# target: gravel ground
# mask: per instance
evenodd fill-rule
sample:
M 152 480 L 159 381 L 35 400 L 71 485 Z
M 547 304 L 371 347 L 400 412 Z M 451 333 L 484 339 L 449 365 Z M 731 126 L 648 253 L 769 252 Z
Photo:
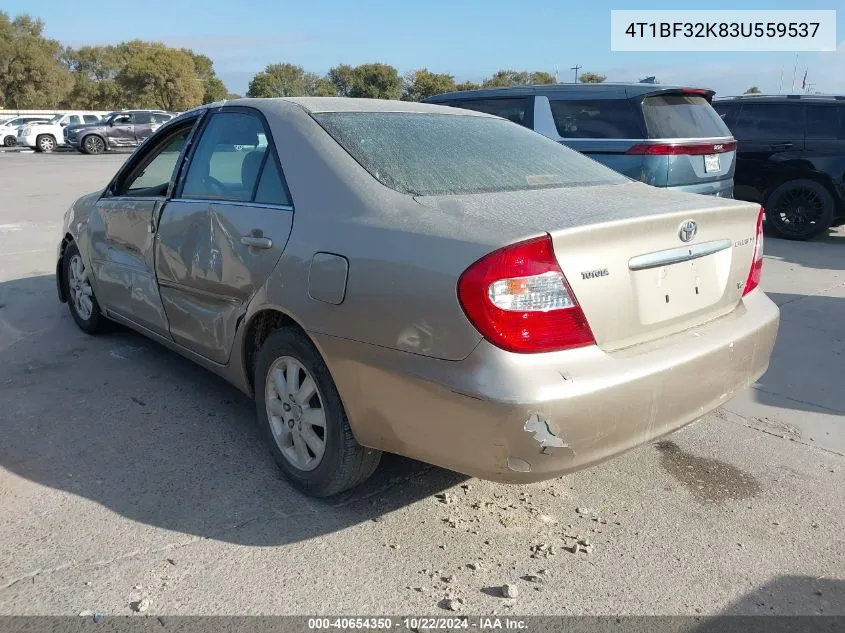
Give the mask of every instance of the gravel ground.
M 282 480 L 254 425 L 252 403 L 221 380 L 146 339 L 126 331 L 92 339 L 79 331 L 55 296 L 54 255 L 63 213 L 74 197 L 103 185 L 126 156 L 44 155 L 0 152 L 0 610 L 0 614 L 346 614 L 447 614 L 449 607 L 476 614 L 845 614 L 845 389 L 845 229 L 807 245 L 767 239 L 763 286 L 782 308 L 782 327 L 772 367 L 758 385 L 717 412 L 665 439 L 573 476 L 529 486 L 506 486 L 475 480 L 398 457 L 386 457 L 376 476 L 361 488 L 328 501 L 305 499 Z

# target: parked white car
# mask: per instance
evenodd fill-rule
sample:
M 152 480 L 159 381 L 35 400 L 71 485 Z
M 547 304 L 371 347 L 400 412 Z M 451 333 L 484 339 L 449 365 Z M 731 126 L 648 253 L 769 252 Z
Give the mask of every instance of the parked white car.
M 50 152 L 65 144 L 63 130 L 65 126 L 86 123 L 95 123 L 107 112 L 85 111 L 59 112 L 45 123 L 29 123 L 19 129 L 17 140 L 18 145 L 34 149 L 37 152 Z
M 40 122 L 45 122 L 50 119 L 50 115 L 22 115 L 10 119 L 6 121 L 0 122 L 0 144 L 6 147 L 14 147 L 17 143 L 18 130 L 26 124 Z

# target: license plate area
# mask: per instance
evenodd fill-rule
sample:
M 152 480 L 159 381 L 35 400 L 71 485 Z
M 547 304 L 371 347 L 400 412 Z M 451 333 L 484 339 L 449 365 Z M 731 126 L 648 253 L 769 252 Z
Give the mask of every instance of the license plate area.
M 718 253 L 686 262 L 631 272 L 636 297 L 640 322 L 645 325 L 659 323 L 702 310 L 719 303 L 724 296 L 730 271 L 731 251 L 725 250 Z
M 720 162 L 720 158 L 718 154 L 711 154 L 707 155 L 704 155 L 704 165 L 705 173 L 710 173 L 717 172 L 721 171 Z

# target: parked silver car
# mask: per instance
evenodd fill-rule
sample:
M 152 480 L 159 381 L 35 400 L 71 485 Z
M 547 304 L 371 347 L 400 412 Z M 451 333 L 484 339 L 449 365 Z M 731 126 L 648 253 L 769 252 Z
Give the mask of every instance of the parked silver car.
M 80 198 L 67 212 L 56 259 L 58 291 L 80 329 L 96 334 L 114 319 L 218 373 L 255 398 L 257 414 L 278 464 L 291 481 L 313 495 L 330 495 L 365 480 L 377 466 L 381 451 L 399 453 L 471 475 L 507 482 L 537 481 L 582 468 L 676 429 L 710 411 L 759 378 L 767 368 L 778 326 L 779 310 L 758 287 L 763 264 L 760 205 L 657 189 L 628 179 L 570 149 L 498 117 L 434 105 L 375 100 L 304 98 L 300 99 L 247 99 L 192 110 L 165 124 L 133 154 L 104 189 Z

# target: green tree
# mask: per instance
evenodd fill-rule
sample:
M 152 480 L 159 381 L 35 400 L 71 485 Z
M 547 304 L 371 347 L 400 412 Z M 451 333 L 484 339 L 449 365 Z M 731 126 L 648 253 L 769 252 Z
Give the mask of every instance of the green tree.
M 43 37 L 43 22 L 26 15 L 19 15 L 12 21 L 5 12 L 0 12 L 0 103 L 9 108 L 50 108 L 58 106 L 73 86 L 73 79 L 67 67 L 62 63 L 64 51 L 59 42 Z
M 381 63 L 370 63 L 360 65 L 354 68 L 353 84 L 349 92 L 349 97 L 384 99 L 400 99 L 402 94 L 403 82 L 395 68 L 389 65 Z
M 482 83 L 482 87 L 486 88 L 515 86 L 522 85 L 545 84 L 555 83 L 555 79 L 550 73 L 543 71 L 537 71 L 533 72 L 509 70 L 500 70 Z
M 203 85 L 203 103 L 213 103 L 225 99 L 228 91 L 224 83 L 216 74 L 213 67 L 213 61 L 205 55 L 195 53 L 189 49 L 182 49 L 182 51 L 191 56 L 194 62 L 196 73 Z
M 269 64 L 263 71 L 254 76 L 249 85 L 246 96 L 251 97 L 292 97 L 307 95 L 310 79 L 302 67 L 287 63 Z
M 470 81 L 466 81 L 455 85 L 455 91 L 463 91 L 476 90 L 482 87 L 478 84 Z
M 205 95 L 205 88 L 196 71 L 196 67 L 192 56 L 184 51 L 167 47 L 160 44 L 153 44 L 138 49 L 116 76 L 115 81 L 120 88 L 132 96 L 133 105 L 137 107 L 156 107 L 174 111 L 183 111 L 201 104 Z M 130 43 L 126 50 L 135 47 L 135 43 Z
M 530 78 L 531 84 L 537 85 L 544 84 L 553 84 L 557 83 L 555 77 L 551 74 L 545 71 L 532 72 Z
M 424 68 L 410 73 L 406 76 L 404 90 L 402 98 L 409 101 L 420 101 L 428 97 L 435 95 L 453 91 L 455 90 L 455 84 L 454 77 L 449 74 L 443 74 L 433 73 Z
M 744 94 L 760 94 L 761 90 L 756 86 L 752 86 L 746 90 Z
M 606 80 L 606 76 L 597 73 L 589 72 L 584 72 L 579 75 L 578 79 L 580 83 L 601 83 Z
M 345 97 L 349 97 L 355 80 L 355 72 L 352 66 L 345 64 L 341 64 L 330 69 L 327 76 L 334 86 L 338 96 Z
M 226 96 L 225 97 L 226 100 L 234 100 L 242 98 L 242 95 L 236 93 L 228 92 Z
M 334 83 L 326 76 L 319 76 L 312 73 L 307 73 L 307 93 L 309 96 L 328 97 L 336 97 L 338 93 Z

